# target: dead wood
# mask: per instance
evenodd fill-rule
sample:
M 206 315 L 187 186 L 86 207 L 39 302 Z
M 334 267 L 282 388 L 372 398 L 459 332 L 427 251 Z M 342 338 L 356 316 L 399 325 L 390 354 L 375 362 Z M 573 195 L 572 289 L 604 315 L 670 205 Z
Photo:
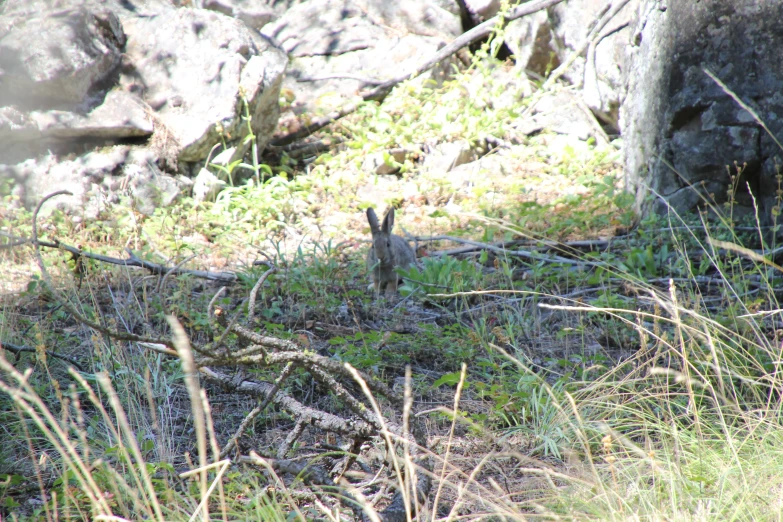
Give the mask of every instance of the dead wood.
M 5 350 L 15 354 L 17 356 L 22 353 L 37 353 L 37 349 L 28 347 L 20 346 L 10 343 L 4 341 L 0 341 L 0 350 Z M 84 369 L 74 358 L 54 352 L 46 351 L 46 357 L 51 357 L 63 360 L 72 365 L 80 371 L 84 373 Z
M 172 267 L 144 260 L 137 257 L 130 249 L 125 249 L 128 254 L 128 259 L 121 259 L 88 252 L 61 242 L 57 240 L 53 241 L 44 241 L 33 238 L 15 238 L 19 240 L 14 245 L 32 244 L 37 247 L 43 247 L 63 250 L 72 254 L 75 259 L 84 258 L 90 259 L 105 263 L 129 267 L 136 267 L 145 269 L 155 274 L 166 276 L 171 275 L 188 275 L 199 278 L 224 283 L 231 283 L 237 281 L 237 275 L 232 272 L 217 272 L 185 269 L 178 266 Z
M 371 437 L 377 434 L 379 427 L 358 419 L 349 419 L 313 408 L 306 406 L 286 393 L 279 391 L 273 394 L 274 385 L 266 382 L 243 380 L 237 388 L 238 392 L 260 398 L 272 397 L 272 402 L 282 408 L 291 413 L 300 420 L 304 421 L 308 425 L 345 436 L 360 436 Z M 208 380 L 223 385 L 231 383 L 232 376 L 202 365 L 199 370 Z
M 60 195 L 73 195 L 69 191 L 61 190 L 45 196 L 38 204 L 34 210 L 32 218 L 32 236 L 31 241 L 35 250 L 36 260 L 42 275 L 41 281 L 45 289 L 60 303 L 62 307 L 69 311 L 77 321 L 99 332 L 118 340 L 149 343 L 151 349 L 169 355 L 177 355 L 172 341 L 168 339 L 151 338 L 130 333 L 112 330 L 90 320 L 79 312 L 75 306 L 57 291 L 43 261 L 40 251 L 40 243 L 38 239 L 37 218 L 42 206 L 47 200 Z
M 484 243 L 451 236 L 445 235 L 440 235 L 421 238 L 416 238 L 420 241 L 439 241 L 446 240 L 469 245 L 507 256 L 526 258 L 536 261 L 543 261 L 553 263 L 558 263 L 571 265 L 579 267 L 605 267 L 604 263 L 588 261 L 579 261 L 562 257 L 557 255 L 549 256 L 537 252 L 526 250 L 510 250 L 488 243 Z
M 340 497 L 343 503 L 353 511 L 357 519 L 362 519 L 362 512 L 361 503 L 343 487 L 333 480 L 329 472 L 321 467 L 310 462 L 306 462 L 283 459 L 264 458 L 252 451 L 248 456 L 240 457 L 239 462 L 255 465 L 264 469 L 268 467 L 279 473 L 285 473 L 295 476 L 308 486 L 318 486 L 328 493 Z
M 522 246 L 526 246 L 532 251 L 555 251 L 564 252 L 589 250 L 587 251 L 604 250 L 608 249 L 617 238 L 610 239 L 580 240 L 561 242 L 547 240 L 537 241 L 533 241 L 522 239 L 489 243 L 488 244 L 496 248 L 507 250 L 511 247 Z M 436 251 L 430 253 L 430 257 L 455 256 L 483 251 L 485 249 L 484 244 L 472 244 L 468 246 Z M 423 238 L 416 237 L 415 240 L 420 242 L 435 241 L 435 239 L 423 237 Z M 447 236 L 451 238 L 450 241 L 459 242 L 466 241 L 462 238 Z

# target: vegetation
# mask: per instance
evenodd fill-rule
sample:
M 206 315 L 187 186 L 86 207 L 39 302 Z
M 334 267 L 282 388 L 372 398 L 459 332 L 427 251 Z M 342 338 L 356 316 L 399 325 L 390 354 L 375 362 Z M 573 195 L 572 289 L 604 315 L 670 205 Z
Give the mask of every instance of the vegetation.
M 212 203 L 189 201 L 142 217 L 127 200 L 98 223 L 78 223 L 58 212 L 38 219 L 40 240 L 65 238 L 89 251 L 116 254 L 128 245 L 143 259 L 206 269 L 233 267 L 239 280 L 226 292 L 191 275 L 157 275 L 44 249 L 41 257 L 53 282 L 40 272 L 3 297 L 0 318 L 0 517 L 11 520 L 132 519 L 180 520 L 206 518 L 276 520 L 349 519 L 352 511 L 303 470 L 285 473 L 251 452 L 268 455 L 297 427 L 291 412 L 239 394 L 238 382 L 279 382 L 281 391 L 324 412 L 342 415 L 373 378 L 410 394 L 428 432 L 427 445 L 418 449 L 433 460 L 430 519 L 709 520 L 764 520 L 780 518 L 782 448 L 779 303 L 780 269 L 762 256 L 775 246 L 773 232 L 734 215 L 731 196 L 724 207 L 708 200 L 696 216 L 650 216 L 635 226 L 631 198 L 621 190 L 617 149 L 546 133 L 531 137 L 516 135 L 512 123 L 523 115 L 529 98 L 519 96 L 528 86 L 497 81 L 498 64 L 487 57 L 441 88 L 412 83 L 396 89 L 383 105 L 371 104 L 337 124 L 328 137 L 340 145 L 317 157 L 305 173 L 291 157 L 266 166 L 259 159 L 214 170 L 232 184 Z M 397 221 L 411 234 L 441 234 L 493 244 L 454 256 L 438 254 L 448 241 L 421 242 L 428 250 L 420 265 L 407 271 L 399 300 L 377 300 L 367 288 L 364 208 L 394 204 L 404 209 Z M 193 362 L 217 346 L 235 354 L 249 347 L 241 333 L 215 318 L 214 307 L 243 323 L 255 306 L 255 317 L 245 326 L 363 375 L 355 380 L 337 374 L 344 393 L 328 392 L 303 368 L 258 362 L 239 371 L 233 389 L 197 382 Z M 288 447 L 293 462 L 328 464 L 355 451 L 364 471 L 383 467 L 383 437 L 368 438 L 360 449 L 334 434 L 312 428 Z M 507 170 L 460 175 L 424 169 L 418 160 L 432 144 L 462 141 L 486 155 L 489 135 L 517 145 L 492 152 Z M 393 179 L 368 173 L 363 161 L 396 147 L 409 151 Z M 7 201 L 0 222 L 4 232 L 30 238 L 33 216 Z M 355 492 L 391 497 L 382 480 L 345 475 L 356 488 L 347 489 L 368 512 L 381 509 Z M 0 250 L 6 275 L 31 270 L 32 247 L 28 244 Z M 406 411 L 376 392 L 363 404 L 399 421 Z M 113 336 L 85 325 L 85 319 L 108 329 L 147 338 L 175 339 L 168 346 Z M 254 407 L 258 409 L 229 455 L 222 454 L 227 442 Z M 400 442 L 398 452 L 408 466 L 412 450 Z M 267 265 L 252 264 L 260 250 Z

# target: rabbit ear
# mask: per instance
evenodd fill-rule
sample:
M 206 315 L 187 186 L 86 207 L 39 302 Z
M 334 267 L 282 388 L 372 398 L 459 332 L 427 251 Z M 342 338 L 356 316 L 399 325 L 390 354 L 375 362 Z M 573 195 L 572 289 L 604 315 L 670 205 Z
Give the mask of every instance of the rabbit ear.
M 382 232 L 389 234 L 392 232 L 394 223 L 394 207 L 391 207 L 387 212 L 384 218 L 382 228 Z
M 379 232 L 380 228 L 378 220 L 373 208 L 368 208 L 366 212 L 367 218 L 371 228 L 372 232 Z

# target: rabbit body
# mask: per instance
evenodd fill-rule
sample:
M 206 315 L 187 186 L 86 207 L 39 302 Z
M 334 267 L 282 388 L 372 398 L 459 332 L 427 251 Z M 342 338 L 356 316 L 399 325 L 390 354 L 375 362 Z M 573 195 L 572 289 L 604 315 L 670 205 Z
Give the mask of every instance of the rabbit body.
M 396 292 L 400 279 L 394 269 L 398 267 L 405 269 L 416 264 L 416 254 L 405 239 L 391 233 L 394 223 L 394 208 L 390 209 L 385 216 L 381 226 L 373 208 L 368 208 L 366 213 L 373 237 L 373 244 L 367 256 L 367 266 L 370 271 L 376 295 L 384 288 L 388 294 Z

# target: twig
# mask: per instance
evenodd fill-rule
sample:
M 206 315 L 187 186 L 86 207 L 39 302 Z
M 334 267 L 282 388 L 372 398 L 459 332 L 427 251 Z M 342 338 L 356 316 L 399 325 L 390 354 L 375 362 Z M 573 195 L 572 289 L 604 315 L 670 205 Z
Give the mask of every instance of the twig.
M 268 269 L 259 279 L 254 286 L 251 292 L 249 297 L 248 310 L 248 316 L 247 321 L 249 325 L 254 320 L 255 304 L 256 298 L 258 291 L 266 280 L 268 276 L 277 271 L 276 267 L 272 266 L 274 267 Z
M 290 431 L 286 437 L 279 445 L 277 451 L 277 455 L 279 459 L 284 459 L 293 445 L 305 431 L 307 425 L 303 419 L 299 419 L 295 424 L 294 428 Z
M 162 345 L 168 348 L 156 348 L 155 351 L 170 355 L 177 356 L 177 352 L 173 349 L 174 345 L 171 340 L 145 337 L 126 332 L 114 331 L 90 320 L 83 315 L 55 289 L 42 258 L 40 251 L 41 244 L 38 239 L 37 218 L 43 204 L 48 200 L 59 195 L 73 195 L 69 191 L 61 190 L 45 196 L 38 204 L 33 213 L 32 232 L 33 236 L 31 240 L 35 249 L 36 260 L 42 275 L 42 283 L 61 305 L 73 315 L 75 319 L 93 329 L 117 340 L 148 343 L 155 345 Z
M 307 82 L 313 82 L 324 81 L 333 79 L 358 81 L 367 85 L 379 85 L 385 82 L 384 80 L 380 80 L 368 78 L 357 75 L 346 73 L 337 73 L 311 77 L 305 76 L 296 78 L 296 81 L 300 83 Z
M 21 353 L 37 353 L 37 350 L 34 348 L 19 346 L 8 342 L 0 341 L 0 348 L 11 352 L 17 355 Z M 75 367 L 81 372 L 85 371 L 83 367 L 73 358 L 53 352 L 46 351 L 46 356 L 60 359 L 69 363 Z
M 166 271 L 162 278 L 159 281 L 157 286 L 156 291 L 160 291 L 164 286 L 166 281 L 171 274 L 175 273 L 179 270 L 181 270 L 181 266 L 196 257 L 196 254 L 192 254 L 178 263 L 173 267 Z

